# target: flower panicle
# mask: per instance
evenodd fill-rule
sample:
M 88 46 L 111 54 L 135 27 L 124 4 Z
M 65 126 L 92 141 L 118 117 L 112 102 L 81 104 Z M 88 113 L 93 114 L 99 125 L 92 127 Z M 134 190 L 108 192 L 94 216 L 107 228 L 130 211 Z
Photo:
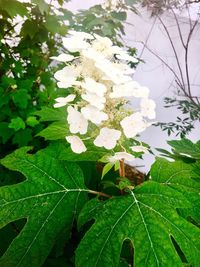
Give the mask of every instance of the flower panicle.
M 66 140 L 70 143 L 73 152 L 78 153 L 85 152 L 87 148 L 83 141 L 88 135 L 95 146 L 104 148 L 108 150 L 116 151 L 116 159 L 124 155 L 128 159 L 128 157 L 125 153 L 123 144 L 126 140 L 131 138 L 135 139 L 137 135 L 142 132 L 153 123 L 151 120 L 155 119 L 155 102 L 149 98 L 149 89 L 134 81 L 131 76 L 135 71 L 127 64 L 138 60 L 130 55 L 122 48 L 114 45 L 108 37 L 103 37 L 96 34 L 92 34 L 83 32 L 69 31 L 70 36 L 63 38 L 63 44 L 67 53 L 63 53 L 56 57 L 51 58 L 61 62 L 65 62 L 66 66 L 56 72 L 54 76 L 57 81 L 58 88 L 66 88 L 66 97 L 58 97 L 54 106 L 56 108 L 67 106 L 67 122 L 69 126 L 69 130 L 72 135 L 66 136 Z M 127 103 L 132 99 L 140 99 L 139 107 L 135 111 L 131 108 L 127 108 Z M 141 153 L 145 153 L 146 150 L 141 148 Z M 123 149 L 123 153 L 118 150 Z M 134 159 L 133 155 L 129 159 Z M 132 150 L 134 153 L 134 145 Z

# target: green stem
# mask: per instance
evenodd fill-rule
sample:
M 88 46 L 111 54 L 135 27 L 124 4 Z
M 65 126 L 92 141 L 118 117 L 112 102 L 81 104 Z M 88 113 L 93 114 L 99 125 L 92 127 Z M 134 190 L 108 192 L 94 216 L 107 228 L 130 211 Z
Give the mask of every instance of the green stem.
M 89 193 L 101 196 L 108 198 L 109 198 L 113 197 L 109 195 L 102 192 L 95 191 L 91 190 L 88 190 Z

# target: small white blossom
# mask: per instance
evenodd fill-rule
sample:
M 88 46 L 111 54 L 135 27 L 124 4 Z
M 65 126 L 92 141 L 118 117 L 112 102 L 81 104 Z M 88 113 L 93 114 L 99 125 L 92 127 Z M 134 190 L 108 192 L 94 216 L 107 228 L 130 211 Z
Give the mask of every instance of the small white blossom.
M 116 152 L 114 155 L 114 156 L 109 157 L 109 162 L 114 163 L 120 160 L 124 160 L 128 162 L 131 162 L 135 160 L 135 157 L 132 155 L 128 153 L 124 152 Z
M 85 78 L 85 81 L 81 83 L 81 87 L 90 92 L 90 93 L 94 93 L 100 97 L 103 97 L 107 90 L 106 86 L 104 84 L 97 82 L 93 79 L 89 78 Z
M 81 112 L 85 118 L 89 120 L 95 124 L 97 125 L 101 123 L 102 121 L 106 121 L 108 119 L 108 115 L 105 112 L 101 111 L 95 107 L 91 105 L 88 105 L 86 106 L 82 108 L 81 107 Z
M 83 50 L 81 54 L 84 58 L 89 59 L 95 62 L 98 62 L 104 59 L 104 55 L 100 52 L 99 52 L 92 48 L 88 48 L 88 49 Z
M 114 85 L 112 89 L 113 89 L 113 92 L 110 93 L 110 97 L 113 98 L 130 97 L 132 97 L 134 95 L 135 91 L 139 86 L 139 84 L 138 83 L 134 81 L 132 81 L 122 84 Z
M 141 114 L 142 113 L 137 112 L 133 114 L 124 118 L 120 123 L 123 129 L 124 133 L 127 138 L 133 138 L 139 133 L 145 130 L 148 126 L 146 122 L 144 120 Z
M 82 140 L 77 136 L 66 136 L 67 143 L 68 142 L 69 142 L 71 146 L 71 148 L 74 153 L 78 153 L 79 154 L 85 152 L 87 150 Z
M 82 94 L 81 97 L 92 105 L 99 109 L 100 110 L 102 110 L 104 107 L 105 101 L 106 103 L 106 98 L 104 97 L 100 97 L 96 94 L 94 93 L 86 92 L 86 94 Z
M 69 62 L 73 60 L 74 59 L 76 58 L 72 55 L 66 54 L 62 53 L 64 54 L 60 54 L 60 55 L 56 57 L 54 56 L 50 58 L 61 62 Z
M 63 45 L 65 48 L 71 52 L 76 52 L 80 51 L 79 52 L 90 47 L 90 44 L 86 41 L 79 37 L 64 37 L 62 38 L 63 44 Z
M 71 106 L 70 105 L 67 109 L 68 113 L 67 120 L 70 126 L 69 128 L 71 133 L 75 133 L 86 134 L 88 126 L 88 122 L 81 113 Z
M 66 88 L 75 85 L 77 82 L 77 77 L 79 77 L 81 72 L 79 68 L 75 68 L 74 66 L 66 66 L 61 70 L 57 71 L 54 75 L 55 79 L 59 81 L 58 82 L 57 84 L 59 88 Z
M 131 146 L 130 149 L 134 152 L 142 152 L 148 154 L 149 154 L 148 148 L 143 146 Z
M 95 66 L 104 73 L 103 79 L 106 80 L 110 80 L 115 84 L 119 84 L 127 82 L 132 80 L 130 76 L 124 75 L 124 74 L 118 66 L 118 64 L 113 63 L 106 59 L 99 61 L 95 63 Z
M 156 105 L 154 101 L 150 99 L 144 98 L 143 100 L 142 98 L 140 105 L 141 109 L 141 113 L 144 117 L 148 117 L 149 119 L 153 119 L 157 116 L 156 115 L 155 111 Z
M 117 141 L 120 139 L 121 133 L 119 130 L 112 129 L 105 127 L 103 128 L 101 128 L 100 133 L 96 138 L 94 141 L 95 146 L 107 148 L 105 149 L 113 149 L 116 145 Z
M 94 36 L 88 33 L 84 32 L 81 31 L 81 32 L 70 30 L 69 29 L 68 33 L 75 37 L 82 39 L 90 39 L 90 40 L 94 39 Z
M 63 106 L 67 105 L 67 103 L 71 102 L 75 99 L 76 95 L 75 94 L 71 94 L 66 97 L 60 97 L 55 99 L 55 101 L 58 103 L 54 104 L 54 108 L 62 107 Z

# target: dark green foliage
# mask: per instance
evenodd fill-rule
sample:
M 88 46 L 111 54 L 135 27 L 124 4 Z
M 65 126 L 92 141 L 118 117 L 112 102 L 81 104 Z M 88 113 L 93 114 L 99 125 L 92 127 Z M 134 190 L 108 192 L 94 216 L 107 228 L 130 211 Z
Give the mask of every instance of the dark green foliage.
M 1 162 L 4 166 L 12 170 L 19 171 L 28 178 L 25 181 L 15 185 L 2 187 L 0 193 L 1 218 L 0 223 L 0 229 L 9 223 L 22 218 L 26 218 L 27 222 L 23 229 L 4 255 L 0 261 L 0 266 L 31 266 L 39 266 L 43 263 L 55 241 L 58 234 L 65 228 L 70 230 L 72 224 L 75 218 L 77 213 L 86 200 L 85 192 L 88 190 L 84 186 L 82 173 L 78 166 L 73 163 L 64 164 L 45 153 L 41 151 L 34 155 L 27 154 L 28 148 L 25 147 L 17 150 L 12 154 L 3 159 Z M 68 234 L 70 233 L 66 233 L 66 239 Z
M 55 54 L 61 45 L 61 41 L 58 34 L 65 34 L 68 30 L 63 31 L 62 21 L 57 18 L 51 6 L 46 4 L 44 0 L 36 0 L 31 2 L 31 4 L 23 3 L 14 0 L 5 1 L 1 0 L 0 4 L 1 27 L 0 34 L 0 100 L 0 117 L 1 121 L 0 126 L 0 145 L 2 145 L 1 153 L 9 149 L 13 150 L 16 146 L 21 146 L 29 144 L 35 145 L 36 143 L 32 142 L 34 136 L 46 125 L 38 121 L 32 114 L 35 111 L 39 110 L 43 105 L 51 107 L 57 94 L 55 81 L 52 79 L 55 68 L 49 64 L 53 61 L 49 58 Z M 17 23 L 15 21 L 16 14 L 21 16 Z M 21 29 L 17 31 L 15 27 L 21 25 Z M 37 144 L 38 148 L 40 147 L 38 138 Z

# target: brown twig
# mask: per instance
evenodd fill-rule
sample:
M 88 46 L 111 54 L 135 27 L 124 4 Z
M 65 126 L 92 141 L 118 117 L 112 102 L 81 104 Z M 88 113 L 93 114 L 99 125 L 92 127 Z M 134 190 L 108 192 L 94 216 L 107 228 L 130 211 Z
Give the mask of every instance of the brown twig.
M 120 167 L 119 171 L 120 177 L 125 177 L 125 168 L 124 159 L 120 160 Z

